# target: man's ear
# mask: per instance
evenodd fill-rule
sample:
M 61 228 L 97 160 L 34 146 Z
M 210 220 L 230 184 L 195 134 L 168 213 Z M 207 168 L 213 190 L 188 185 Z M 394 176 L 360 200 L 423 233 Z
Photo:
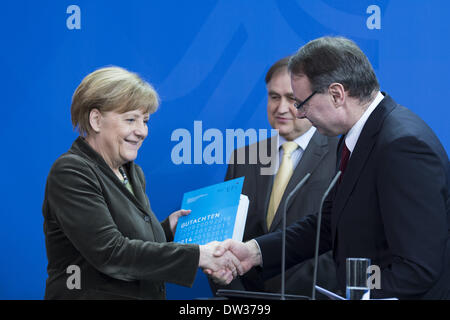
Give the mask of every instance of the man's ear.
M 99 133 L 101 128 L 101 118 L 102 116 L 99 110 L 95 108 L 91 110 L 89 114 L 89 122 L 92 129 L 95 133 Z
M 339 107 L 343 105 L 344 105 L 345 99 L 346 98 L 345 94 L 345 90 L 342 84 L 338 83 L 332 83 L 329 87 L 328 89 L 333 103 L 334 103 L 335 107 Z

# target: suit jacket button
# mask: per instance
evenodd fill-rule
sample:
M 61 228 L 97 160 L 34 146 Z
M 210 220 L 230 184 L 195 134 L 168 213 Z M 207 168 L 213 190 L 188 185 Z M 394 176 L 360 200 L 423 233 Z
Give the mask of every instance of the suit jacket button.
M 150 217 L 148 216 L 144 216 L 144 221 L 148 223 L 149 221 L 150 223 Z

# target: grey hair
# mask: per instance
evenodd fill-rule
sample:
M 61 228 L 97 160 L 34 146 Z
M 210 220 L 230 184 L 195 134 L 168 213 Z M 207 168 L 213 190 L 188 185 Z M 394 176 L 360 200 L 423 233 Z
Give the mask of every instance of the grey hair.
M 340 83 L 349 92 L 349 96 L 357 98 L 362 102 L 370 100 L 374 90 L 379 90 L 379 84 L 374 71 L 367 57 L 353 41 L 343 37 L 322 37 L 309 42 L 298 50 L 290 59 L 288 65 L 288 70 L 295 75 L 303 75 L 307 76 L 311 84 L 311 90 L 322 93 L 333 83 Z

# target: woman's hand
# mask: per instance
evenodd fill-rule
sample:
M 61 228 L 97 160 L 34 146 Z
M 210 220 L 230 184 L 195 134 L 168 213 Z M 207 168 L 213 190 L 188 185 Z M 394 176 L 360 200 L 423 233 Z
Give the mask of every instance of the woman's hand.
M 170 214 L 169 218 L 170 228 L 172 232 L 173 235 L 175 235 L 175 232 L 179 217 L 188 215 L 191 211 L 192 210 L 185 210 L 181 209 L 181 210 L 176 211 L 171 214 Z

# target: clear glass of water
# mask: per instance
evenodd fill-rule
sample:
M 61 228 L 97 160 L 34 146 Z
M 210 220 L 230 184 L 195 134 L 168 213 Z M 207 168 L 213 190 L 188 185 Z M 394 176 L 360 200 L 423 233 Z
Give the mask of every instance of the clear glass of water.
M 346 258 L 346 298 L 349 300 L 370 300 L 370 288 L 367 281 L 368 279 L 368 269 L 371 263 L 370 259 L 366 258 Z

